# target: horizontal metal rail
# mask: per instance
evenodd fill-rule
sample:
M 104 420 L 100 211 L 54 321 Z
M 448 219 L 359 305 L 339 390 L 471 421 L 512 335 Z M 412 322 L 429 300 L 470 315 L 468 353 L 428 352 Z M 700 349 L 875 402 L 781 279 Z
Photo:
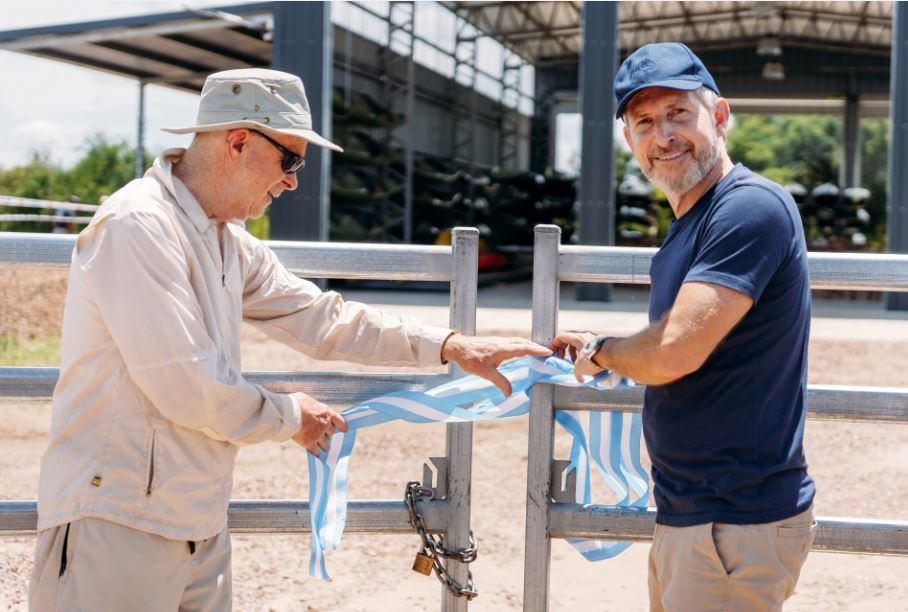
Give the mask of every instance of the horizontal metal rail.
M 866 387 L 826 385 L 808 385 L 807 408 L 810 417 L 823 420 L 868 421 L 875 422 L 908 422 L 908 388 Z M 642 411 L 645 386 L 638 386 L 630 388 L 614 389 L 605 393 L 588 388 L 574 388 L 556 387 L 554 404 L 557 409 L 599 411 Z
M 421 391 L 440 384 L 450 378 L 444 374 L 264 371 L 250 371 L 243 374 L 245 379 L 279 393 L 303 392 L 329 404 L 350 404 L 395 391 Z M 826 385 L 809 385 L 808 390 L 808 414 L 815 419 L 884 422 L 908 422 L 908 388 L 859 387 Z M 557 387 L 555 391 L 555 408 L 565 410 L 641 411 L 645 386 L 631 388 L 615 389 L 605 393 L 593 389 Z M 0 398 L 21 398 L 42 399 L 51 397 L 58 375 L 57 368 L 0 367 Z
M 281 393 L 304 392 L 327 404 L 352 404 L 395 391 L 421 391 L 438 385 L 451 378 L 446 374 L 396 373 L 357 373 L 320 371 L 314 372 L 250 371 L 242 373 L 245 380 L 262 385 L 272 391 Z M 0 367 L 0 398 L 19 398 L 42 399 L 51 397 L 60 371 L 56 368 Z
M 273 533 L 311 533 L 309 506 L 308 502 L 289 500 L 242 500 L 230 502 L 228 512 L 228 524 L 232 533 L 266 532 Z M 409 515 L 404 501 L 388 500 L 352 501 L 348 504 L 345 532 L 413 534 L 413 530 L 409 523 Z M 37 505 L 35 501 L 0 501 L 0 535 L 28 535 L 36 532 L 37 520 Z M 443 531 L 448 522 L 448 502 L 443 500 L 418 502 L 418 508 L 429 530 L 435 532 Z
M 896 254 L 830 253 L 810 252 L 808 256 L 812 289 L 823 289 L 883 291 L 908 291 L 908 255 Z M 559 250 L 558 281 L 642 284 L 650 284 L 649 272 L 651 261 L 657 250 L 652 248 L 620 247 L 598 247 L 562 245 Z
M 268 241 L 268 246 L 276 253 L 283 264 L 295 274 L 308 278 L 375 279 L 410 281 L 451 281 L 453 277 L 452 248 L 444 246 Z M 64 269 L 69 266 L 76 236 L 72 235 L 10 232 L 0 232 L 0 264 L 16 264 L 25 267 L 56 268 Z
M 645 541 L 652 541 L 656 514 L 653 509 L 640 510 L 610 506 L 552 503 L 549 524 L 550 537 Z M 817 518 L 818 527 L 813 550 L 835 552 L 892 555 L 908 555 L 908 522 L 829 517 Z

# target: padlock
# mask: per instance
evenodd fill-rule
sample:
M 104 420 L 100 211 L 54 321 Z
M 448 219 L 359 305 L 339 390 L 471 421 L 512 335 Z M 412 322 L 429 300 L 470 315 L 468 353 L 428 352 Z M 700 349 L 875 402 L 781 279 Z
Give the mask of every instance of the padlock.
M 412 567 L 413 571 L 420 573 L 427 576 L 430 575 L 433 567 L 433 558 L 423 552 L 418 552 L 416 556 Z

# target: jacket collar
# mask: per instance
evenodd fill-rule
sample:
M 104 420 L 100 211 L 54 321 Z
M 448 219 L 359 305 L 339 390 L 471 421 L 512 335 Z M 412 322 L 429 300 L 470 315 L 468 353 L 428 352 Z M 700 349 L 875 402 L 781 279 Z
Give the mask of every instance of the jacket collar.
M 199 233 L 204 233 L 209 229 L 217 225 L 217 221 L 208 217 L 196 198 L 181 180 L 173 175 L 173 165 L 179 161 L 185 152 L 185 148 L 172 148 L 166 150 L 154 160 L 152 167 L 146 172 L 146 177 L 156 180 L 164 186 L 180 207 L 187 215 Z

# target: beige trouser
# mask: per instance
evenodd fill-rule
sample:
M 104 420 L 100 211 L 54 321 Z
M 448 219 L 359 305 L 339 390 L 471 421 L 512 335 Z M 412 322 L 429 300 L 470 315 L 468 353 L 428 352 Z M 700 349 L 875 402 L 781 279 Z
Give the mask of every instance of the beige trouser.
M 29 603 L 31 612 L 75 611 L 98 612 L 110 611 L 151 612 L 184 611 L 223 611 L 231 609 L 231 554 L 229 533 L 226 528 L 215 537 L 193 543 L 171 540 L 100 519 L 81 519 L 68 524 L 40 531 L 37 539 L 34 567 L 30 584 Z
M 812 507 L 802 513 L 777 522 L 742 525 L 710 523 L 687 527 L 670 527 L 657 524 L 649 559 L 649 591 L 651 612 L 723 611 L 738 612 L 781 610 L 783 602 L 793 593 L 803 564 L 813 543 L 816 526 Z

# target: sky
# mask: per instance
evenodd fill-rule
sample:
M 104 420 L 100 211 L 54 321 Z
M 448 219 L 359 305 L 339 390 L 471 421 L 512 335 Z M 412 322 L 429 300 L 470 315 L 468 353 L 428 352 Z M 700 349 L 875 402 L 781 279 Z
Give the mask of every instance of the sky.
M 48 152 L 54 161 L 69 167 L 82 156 L 86 138 L 101 132 L 110 140 L 124 140 L 134 146 L 137 137 L 138 83 L 134 80 L 58 62 L 0 50 L 0 75 L 4 76 L 0 90 L 0 167 L 7 168 L 26 163 L 33 151 Z M 188 2 L 131 0 L 111 1 L 35 1 L 5 0 L 0 3 L 0 30 L 6 30 L 182 10 Z M 149 84 L 146 88 L 146 148 L 154 153 L 168 147 L 186 145 L 189 136 L 171 135 L 161 131 L 161 127 L 177 127 L 194 123 L 199 96 Z M 192 7 L 232 4 L 229 0 L 191 0 Z
M 83 155 L 87 138 L 100 133 L 110 140 L 123 140 L 134 146 L 137 137 L 138 103 L 138 83 L 134 80 L 68 64 L 0 50 L 0 74 L 5 75 L 0 90 L 0 168 L 7 168 L 26 163 L 34 151 L 48 153 L 53 161 L 69 168 Z M 0 0 L 0 30 L 7 30 L 183 10 L 189 5 L 196 8 L 243 3 L 229 0 L 154 1 L 140 0 L 98 1 Z M 187 145 L 190 136 L 162 133 L 161 128 L 194 124 L 198 95 L 149 84 L 145 89 L 145 148 L 155 154 L 168 147 Z M 578 116 L 566 120 L 566 134 L 559 139 L 557 159 L 565 170 L 579 155 L 580 120 Z M 444 27 L 444 20 L 433 12 L 441 8 L 421 4 L 416 27 L 438 43 L 452 37 L 451 32 L 432 31 Z M 493 50 L 482 48 L 479 61 L 489 63 L 484 69 L 494 72 L 502 57 Z M 369 25 L 353 15 L 352 27 L 369 36 Z M 532 91 L 532 74 L 525 79 L 525 91 Z

